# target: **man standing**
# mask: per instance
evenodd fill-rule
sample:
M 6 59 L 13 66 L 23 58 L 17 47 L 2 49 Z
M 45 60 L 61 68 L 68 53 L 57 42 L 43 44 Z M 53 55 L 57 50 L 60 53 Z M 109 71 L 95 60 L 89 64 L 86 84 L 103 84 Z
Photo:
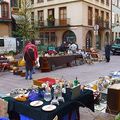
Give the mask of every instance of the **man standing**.
M 105 52 L 106 62 L 110 62 L 110 53 L 111 47 L 108 42 L 105 47 Z

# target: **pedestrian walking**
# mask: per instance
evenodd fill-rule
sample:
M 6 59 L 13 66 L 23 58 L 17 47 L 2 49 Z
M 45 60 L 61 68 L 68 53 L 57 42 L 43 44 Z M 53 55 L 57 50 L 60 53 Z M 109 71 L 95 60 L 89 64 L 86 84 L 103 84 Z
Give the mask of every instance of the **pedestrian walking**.
M 105 54 L 106 62 L 110 62 L 110 53 L 111 47 L 108 42 L 105 46 Z
M 28 42 L 25 47 L 24 50 L 24 56 L 25 64 L 26 72 L 25 79 L 28 79 L 28 77 L 31 81 L 33 72 L 33 67 L 35 63 L 35 55 L 34 48 L 29 45 L 28 47 L 29 42 Z

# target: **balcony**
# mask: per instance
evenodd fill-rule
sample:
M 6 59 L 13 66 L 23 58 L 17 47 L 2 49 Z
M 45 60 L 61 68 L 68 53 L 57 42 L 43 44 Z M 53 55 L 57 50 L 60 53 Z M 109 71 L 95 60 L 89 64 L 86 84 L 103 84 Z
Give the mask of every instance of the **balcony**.
M 95 22 L 95 24 L 99 25 L 99 28 L 102 29 L 110 29 L 110 25 L 109 21 L 106 21 L 102 19 L 96 19 Z
M 70 25 L 70 19 L 68 18 L 66 19 L 60 19 L 48 20 L 42 21 L 38 21 L 38 25 L 36 26 L 41 27 L 54 27 L 52 28 L 57 27 L 66 27 Z
M 39 20 L 38 22 L 38 26 L 44 26 L 44 21 Z
M 109 21 L 103 21 L 98 24 L 101 30 L 102 29 L 110 29 L 110 26 Z

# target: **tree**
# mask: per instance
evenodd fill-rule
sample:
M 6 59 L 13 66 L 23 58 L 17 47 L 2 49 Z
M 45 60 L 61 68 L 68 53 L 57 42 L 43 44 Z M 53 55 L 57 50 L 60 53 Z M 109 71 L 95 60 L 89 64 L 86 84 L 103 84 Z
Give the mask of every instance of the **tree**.
M 16 22 L 17 23 L 17 27 L 15 31 L 13 31 L 13 35 L 19 37 L 23 37 L 23 38 L 25 41 L 31 39 L 35 38 L 34 37 L 34 34 L 31 33 L 35 33 L 36 29 L 34 23 L 35 22 L 31 22 L 32 19 L 31 18 L 32 14 L 31 16 L 32 8 L 31 1 L 29 0 L 21 0 L 21 7 L 18 13 L 18 18 Z M 34 24 L 31 24 L 32 23 Z

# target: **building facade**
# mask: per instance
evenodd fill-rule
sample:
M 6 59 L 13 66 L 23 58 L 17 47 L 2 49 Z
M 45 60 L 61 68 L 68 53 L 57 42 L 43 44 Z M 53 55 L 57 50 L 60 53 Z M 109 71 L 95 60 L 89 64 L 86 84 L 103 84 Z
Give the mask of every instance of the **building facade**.
M 11 17 L 10 4 L 10 0 L 1 0 L 0 3 L 0 37 L 7 36 L 11 36 Z
M 12 14 L 18 14 L 19 10 L 21 7 L 21 0 L 10 0 L 11 2 L 11 10 Z
M 113 42 L 116 38 L 120 37 L 120 0 L 113 0 L 112 5 L 112 38 Z
M 109 41 L 110 40 L 111 26 L 111 0 L 31 0 L 32 9 L 31 14 L 31 23 L 34 23 L 39 30 L 38 37 L 41 41 L 41 43 L 46 44 L 46 45 L 53 44 L 57 46 L 61 45 L 61 43 L 65 41 L 68 42 L 76 42 L 81 50 L 81 48 L 87 49 L 93 47 L 99 49 L 103 49 L 105 41 Z

